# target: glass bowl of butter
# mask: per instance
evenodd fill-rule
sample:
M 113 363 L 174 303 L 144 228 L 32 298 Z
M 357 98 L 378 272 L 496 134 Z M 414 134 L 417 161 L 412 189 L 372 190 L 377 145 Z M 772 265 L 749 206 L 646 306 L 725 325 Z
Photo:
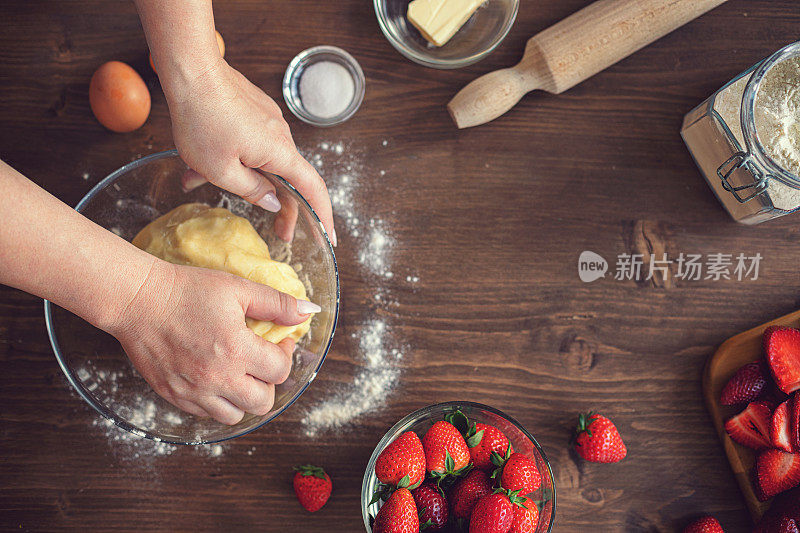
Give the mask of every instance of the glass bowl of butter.
M 337 321 L 339 305 L 339 279 L 333 248 L 317 215 L 306 201 L 288 182 L 277 176 L 264 174 L 275 188 L 283 209 L 277 214 L 270 213 L 208 183 L 187 192 L 182 187 L 182 178 L 188 169 L 175 150 L 150 155 L 123 166 L 96 185 L 76 206 L 76 210 L 100 225 L 153 254 L 174 262 L 224 270 L 237 274 L 236 268 L 264 276 L 254 280 L 317 303 L 323 310 L 290 332 L 269 322 L 256 323 L 248 318 L 248 326 L 267 340 L 289 337 L 297 340 L 290 377 L 284 383 L 276 386 L 274 406 L 268 414 L 261 416 L 247 414 L 240 423 L 230 426 L 183 412 L 158 396 L 137 372 L 116 339 L 61 308 L 45 301 L 45 316 L 49 338 L 59 364 L 70 383 L 83 399 L 104 417 L 123 429 L 145 438 L 173 444 L 206 444 L 238 437 L 262 426 L 281 414 L 295 402 L 319 372 L 330 346 Z M 153 238 L 166 218 L 171 228 L 180 223 L 185 236 L 187 228 L 223 228 L 225 237 L 214 246 L 214 233 L 192 234 L 195 245 L 200 239 L 213 248 L 208 256 L 196 258 L 176 247 L 165 252 L 165 242 L 174 240 L 176 236 L 163 239 Z M 237 264 L 239 248 L 248 250 L 241 264 Z M 214 263 L 221 256 L 227 257 L 225 266 Z M 234 246 L 238 251 L 226 250 L 225 246 Z
M 411 0 L 374 0 L 374 6 L 379 24 L 384 34 L 393 47 L 410 60 L 425 66 L 442 69 L 455 69 L 476 63 L 488 55 L 503 41 L 513 25 L 519 9 L 519 0 Z

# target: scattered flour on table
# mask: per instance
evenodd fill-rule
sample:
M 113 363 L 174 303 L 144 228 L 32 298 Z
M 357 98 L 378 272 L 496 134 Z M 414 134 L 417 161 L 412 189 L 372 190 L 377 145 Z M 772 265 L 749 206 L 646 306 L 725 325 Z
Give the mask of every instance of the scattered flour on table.
M 363 163 L 363 151 L 351 143 L 324 141 L 312 148 L 300 151 L 319 171 L 328 185 L 339 235 L 346 235 L 347 247 L 339 246 L 339 254 L 353 243 L 355 260 L 372 291 L 372 305 L 364 308 L 363 325 L 351 334 L 355 348 L 352 359 L 357 368 L 352 382 L 333 392 L 328 399 L 312 407 L 302 420 L 306 435 L 312 437 L 332 428 L 341 428 L 351 424 L 359 417 L 382 405 L 397 385 L 401 372 L 399 362 L 407 348 L 394 334 L 390 320 L 386 318 L 375 318 L 375 310 L 397 304 L 390 284 L 395 276 L 393 269 L 393 251 L 396 245 L 396 239 L 389 224 L 370 210 L 367 192 L 370 187 L 385 193 L 386 188 L 378 181 L 387 173 L 382 170 L 376 175 L 368 174 Z M 409 275 L 407 281 L 420 279 L 414 275 Z M 390 143 L 385 139 L 380 144 L 385 147 Z
M 158 412 L 158 405 L 154 399 L 137 394 L 119 398 L 116 393 L 121 392 L 120 385 L 127 376 L 125 372 L 119 370 L 115 371 L 98 370 L 91 361 L 87 361 L 86 366 L 76 369 L 76 376 L 86 384 L 88 389 L 93 392 L 101 388 L 100 395 L 115 398 L 118 403 L 123 403 L 127 408 L 122 414 L 133 425 L 146 430 L 155 429 L 159 415 L 164 423 L 174 425 L 184 424 L 190 415 L 174 411 Z M 133 460 L 148 467 L 155 458 L 169 456 L 181 448 L 192 450 L 195 454 L 214 458 L 221 457 L 227 449 L 227 445 L 219 444 L 188 446 L 178 446 L 161 441 L 146 438 L 138 433 L 131 432 L 115 425 L 112 420 L 100 416 L 93 421 L 92 425 L 102 431 L 111 445 L 115 455 L 124 460 Z

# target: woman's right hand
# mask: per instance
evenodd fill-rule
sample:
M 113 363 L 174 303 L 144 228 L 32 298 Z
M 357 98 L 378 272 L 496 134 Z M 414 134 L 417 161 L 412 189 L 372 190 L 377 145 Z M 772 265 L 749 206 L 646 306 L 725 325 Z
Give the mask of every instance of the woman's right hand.
M 288 325 L 300 324 L 320 308 L 314 304 L 224 272 L 172 264 L 156 259 L 142 287 L 108 329 L 119 341 L 139 372 L 160 396 L 181 409 L 197 416 L 209 416 L 222 423 L 232 425 L 240 422 L 245 413 L 263 415 L 269 412 L 274 402 L 274 385 L 285 382 L 291 369 L 294 342 L 288 338 L 276 345 L 261 338 L 246 326 L 245 317 Z

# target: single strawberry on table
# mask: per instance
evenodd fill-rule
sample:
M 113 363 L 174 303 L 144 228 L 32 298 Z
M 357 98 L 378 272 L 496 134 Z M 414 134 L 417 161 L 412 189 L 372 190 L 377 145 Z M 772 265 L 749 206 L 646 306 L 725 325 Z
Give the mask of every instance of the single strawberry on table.
M 763 345 L 769 367 L 777 385 L 783 392 L 790 394 L 800 388 L 800 331 L 794 328 L 773 326 L 766 329 L 763 336 Z
M 297 498 L 302 506 L 307 510 L 314 513 L 324 506 L 330 496 L 332 489 L 332 483 L 330 478 L 322 468 L 311 465 L 304 465 L 295 467 L 296 473 L 293 479 L 293 487 Z
M 756 459 L 755 479 L 756 483 L 756 492 L 759 500 L 765 501 L 780 493 L 800 485 L 800 454 L 790 453 L 775 449 L 768 449 L 761 452 Z
M 373 524 L 372 533 L 418 533 L 420 530 L 420 524 L 418 510 L 411 492 L 405 488 L 400 488 L 394 492 L 380 509 Z
M 466 436 L 466 440 L 474 468 L 483 470 L 490 474 L 495 467 L 491 459 L 493 453 L 504 455 L 511 446 L 508 439 L 504 433 L 495 427 L 487 424 L 476 422 L 470 426 L 469 430 Z
M 791 400 L 787 400 L 779 405 L 775 410 L 772 415 L 770 430 L 770 441 L 773 447 L 789 452 L 795 451 L 792 444 L 791 423 L 791 412 L 790 408 Z
M 722 390 L 720 398 L 720 404 L 728 406 L 749 403 L 758 399 L 763 393 L 767 383 L 763 362 L 755 362 L 743 366 L 735 373 Z
M 375 474 L 380 482 L 394 487 L 414 489 L 420 485 L 424 479 L 426 470 L 425 452 L 418 436 L 411 430 L 401 435 L 384 449 L 377 458 L 375 465 Z
M 731 439 L 744 446 L 755 449 L 771 448 L 771 442 L 770 437 L 772 421 L 772 410 L 769 403 L 762 401 L 750 403 L 745 410 L 729 419 L 724 426 Z
M 446 526 L 449 515 L 448 503 L 440 489 L 434 482 L 427 481 L 411 491 L 419 513 L 420 527 L 426 531 L 440 531 Z
M 505 489 L 512 491 L 519 490 L 521 495 L 525 496 L 539 489 L 541 485 L 541 477 L 535 462 L 530 458 L 520 453 L 513 453 L 502 467 L 502 473 L 500 476 L 500 486 Z
M 468 520 L 477 502 L 484 497 L 491 494 L 493 490 L 491 481 L 487 473 L 481 470 L 472 470 L 464 477 L 458 480 L 449 491 L 448 496 L 450 507 L 450 513 L 455 520 Z
M 469 449 L 463 437 L 456 427 L 445 421 L 438 421 L 427 431 L 422 440 L 422 444 L 425 454 L 427 471 L 435 478 L 461 474 L 470 464 L 470 454 Z
M 683 531 L 683 533 L 724 533 L 724 531 L 717 519 L 711 516 L 705 516 L 689 524 Z
M 579 455 L 586 461 L 601 463 L 615 463 L 621 461 L 627 455 L 627 450 L 617 429 L 611 420 L 598 414 L 590 412 L 591 413 L 579 415 L 576 431 L 577 435 L 575 447 Z

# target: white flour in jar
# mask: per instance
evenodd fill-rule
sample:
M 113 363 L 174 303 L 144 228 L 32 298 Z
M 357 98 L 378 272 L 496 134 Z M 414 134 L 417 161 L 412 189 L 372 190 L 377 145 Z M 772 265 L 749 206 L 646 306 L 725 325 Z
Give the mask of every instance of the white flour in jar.
M 756 100 L 755 122 L 757 133 L 766 152 L 779 166 L 796 175 L 800 175 L 800 58 L 796 57 L 784 61 L 774 66 L 763 79 Z M 742 149 L 747 150 L 741 124 L 742 100 L 750 76 L 744 76 L 718 94 L 713 107 L 726 123 Z M 769 181 L 767 189 L 774 206 L 779 209 L 790 211 L 800 207 L 800 190 L 786 185 L 773 179 Z

